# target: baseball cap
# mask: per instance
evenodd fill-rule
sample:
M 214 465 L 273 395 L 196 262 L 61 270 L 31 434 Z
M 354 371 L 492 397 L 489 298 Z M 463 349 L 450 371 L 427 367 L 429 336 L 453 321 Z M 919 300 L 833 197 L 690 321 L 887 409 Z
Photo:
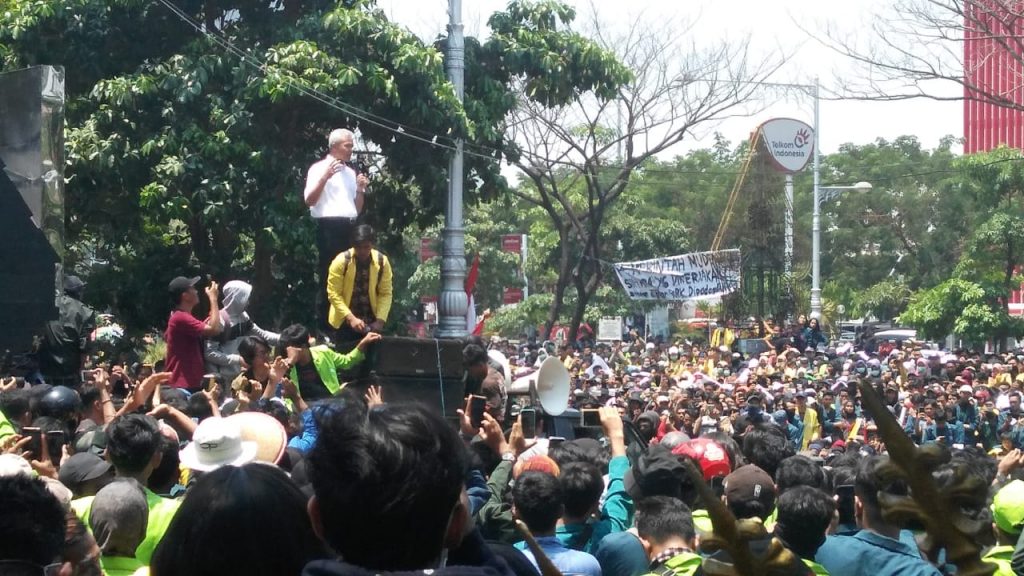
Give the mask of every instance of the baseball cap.
M 178 296 L 197 284 L 200 280 L 199 276 L 188 278 L 181 276 L 177 276 L 168 285 L 168 292 L 173 296 Z
M 1010 534 L 1019 534 L 1024 524 L 1024 483 L 1020 480 L 1014 480 L 1003 487 L 995 494 L 991 508 L 994 521 L 999 529 Z
M 190 469 L 199 471 L 208 472 L 226 465 L 242 465 L 255 460 L 259 448 L 255 442 L 243 441 L 240 428 L 236 422 L 220 417 L 210 417 L 200 423 L 193 434 L 193 439 L 179 454 L 181 464 Z
M 731 470 L 728 456 L 720 444 L 707 438 L 697 438 L 676 446 L 672 451 L 673 454 L 688 456 L 698 462 L 705 481 L 709 481 L 713 478 L 728 475 Z
M 658 495 L 667 495 L 679 497 L 682 485 L 688 481 L 685 468 L 681 461 L 666 447 L 659 444 L 650 447 L 647 454 L 640 457 L 637 461 L 636 466 L 631 467 L 624 476 L 624 487 L 634 500 L 647 496 Z
M 775 502 L 775 488 L 773 480 L 764 470 L 753 464 L 748 464 L 737 469 L 728 475 L 724 481 L 724 493 L 728 502 L 734 504 L 757 501 L 763 504 L 765 511 L 773 509 Z
M 58 475 L 60 482 L 71 489 L 80 484 L 98 478 L 112 471 L 112 464 L 95 454 L 87 452 L 73 454 L 61 465 Z

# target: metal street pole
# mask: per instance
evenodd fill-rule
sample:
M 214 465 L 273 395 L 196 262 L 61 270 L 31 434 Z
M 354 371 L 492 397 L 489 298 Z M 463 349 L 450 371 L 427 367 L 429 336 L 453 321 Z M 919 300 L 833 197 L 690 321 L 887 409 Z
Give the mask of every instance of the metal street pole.
M 469 305 L 464 285 L 466 272 L 463 218 L 463 141 L 459 138 L 455 143 L 455 151 L 450 161 L 448 194 L 444 229 L 442 233 L 443 244 L 441 270 L 441 291 L 438 302 L 439 315 L 438 338 L 462 338 L 468 334 L 466 314 Z M 461 19 L 461 0 L 449 0 L 449 20 L 447 62 L 447 72 L 458 99 L 462 102 L 464 90 L 464 49 L 463 26 Z
M 830 186 L 822 187 L 815 185 L 813 221 L 813 271 L 811 301 L 811 317 L 820 319 L 821 306 L 820 293 L 820 211 L 821 203 L 831 199 L 846 190 L 854 190 L 863 192 L 872 189 L 872 183 L 862 181 L 850 186 Z
M 785 216 L 785 230 L 784 273 L 788 281 L 792 274 L 792 267 L 794 244 L 794 202 L 793 175 L 788 173 L 785 176 L 785 201 L 786 205 Z
M 814 121 L 813 192 L 812 245 L 812 285 L 810 297 L 811 317 L 820 320 L 821 312 L 820 265 L 820 156 L 819 147 L 820 139 L 819 128 L 819 83 L 816 77 L 813 94 L 814 100 L 813 111 Z

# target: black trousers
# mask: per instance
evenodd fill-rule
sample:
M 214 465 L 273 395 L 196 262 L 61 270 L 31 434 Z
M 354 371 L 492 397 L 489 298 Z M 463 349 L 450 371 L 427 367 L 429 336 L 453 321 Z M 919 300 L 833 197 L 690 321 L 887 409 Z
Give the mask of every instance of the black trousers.
M 336 256 L 340 253 L 351 248 L 351 236 L 356 225 L 356 218 L 329 217 L 331 218 L 316 218 L 317 227 L 316 238 L 319 262 L 318 267 L 319 280 L 318 285 L 318 292 L 316 300 L 318 327 L 323 333 L 329 333 L 333 330 L 328 321 L 329 302 L 327 298 L 327 284 L 330 265 Z

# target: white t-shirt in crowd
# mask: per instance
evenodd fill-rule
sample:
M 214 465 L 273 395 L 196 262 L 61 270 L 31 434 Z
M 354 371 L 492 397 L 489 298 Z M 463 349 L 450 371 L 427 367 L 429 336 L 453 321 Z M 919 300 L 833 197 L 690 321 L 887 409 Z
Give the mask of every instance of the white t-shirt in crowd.
M 340 170 L 329 178 L 319 199 L 310 209 L 310 213 L 313 218 L 339 217 L 354 218 L 358 216 L 355 201 L 357 192 L 356 173 L 350 166 L 343 166 Z M 312 165 L 308 171 L 304 198 L 309 197 L 325 171 L 329 169 L 334 157 L 328 156 Z

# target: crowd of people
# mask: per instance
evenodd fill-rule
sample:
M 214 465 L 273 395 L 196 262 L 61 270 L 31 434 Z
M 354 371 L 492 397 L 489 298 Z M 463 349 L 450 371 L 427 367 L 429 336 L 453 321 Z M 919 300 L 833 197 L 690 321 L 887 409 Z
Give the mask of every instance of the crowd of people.
M 464 347 L 465 388 L 487 400 L 483 414 L 473 415 L 471 394 L 457 418 L 446 419 L 436 407 L 413 403 L 384 403 L 381 388 L 345 384 L 381 336 L 369 331 L 346 353 L 320 342 L 301 324 L 273 332 L 259 327 L 244 312 L 252 287 L 237 281 L 205 288 L 212 310 L 204 322 L 190 314 L 199 298 L 194 279 L 177 278 L 168 286 L 174 307 L 168 326 L 168 360 L 153 367 L 104 366 L 84 371 L 85 380 L 68 386 L 5 378 L 0 389 L 0 574 L 212 574 L 320 575 L 422 572 L 485 575 L 583 574 L 616 576 L 709 574 L 733 561 L 725 550 L 703 549 L 715 529 L 706 499 L 710 493 L 739 520 L 757 519 L 764 531 L 749 549 L 762 562 L 773 538 L 786 552 L 775 560 L 793 574 L 953 574 L 943 547 L 926 538 L 919 522 L 901 524 L 884 513 L 887 496 L 908 495 L 907 482 L 888 472 L 889 456 L 857 383 L 867 382 L 914 442 L 937 445 L 948 456 L 933 474 L 936 485 L 948 488 L 956 478 L 971 477 L 972 505 L 954 511 L 974 520 L 971 537 L 1000 574 L 1019 574 L 1024 566 L 1024 460 L 1020 395 L 1024 355 L 934 351 L 910 340 L 866 351 L 848 343 L 834 347 L 811 325 L 767 330 L 765 352 L 744 356 L 729 330 L 714 334 L 712 342 L 646 341 L 632 332 L 617 342 L 558 345 L 549 342 L 470 339 Z M 547 415 L 533 396 L 515 393 L 515 383 L 555 356 L 571 377 L 567 413 Z M 576 413 L 597 414 L 594 421 L 574 420 L 571 437 L 555 437 L 554 419 Z M 691 463 L 709 492 L 702 491 L 687 470 Z
M 856 576 L 955 574 L 963 553 L 922 528 L 937 521 L 953 524 L 1000 576 L 1024 574 L 1024 352 L 939 351 L 915 341 L 831 342 L 814 318 L 787 325 L 759 324 L 754 346 L 725 327 L 702 339 L 645 340 L 633 330 L 616 341 L 563 343 L 474 337 L 461 344 L 465 405 L 456 412 L 418 402 L 384 402 L 389 392 L 365 377 L 391 310 L 391 262 L 375 248 L 372 228 L 357 224 L 370 181 L 353 159 L 352 132 L 337 130 L 328 137 L 328 154 L 310 168 L 303 196 L 317 227 L 320 291 L 315 328 L 295 324 L 276 331 L 257 325 L 247 311 L 254 287 L 238 279 L 224 284 L 183 275 L 170 280 L 165 359 L 151 364 L 89 359 L 88 336 L 96 315 L 80 302 L 84 281 L 66 278 L 60 318 L 46 327 L 36 372 L 0 380 L 0 575 L 360 576 L 415 573 L 460 576 L 609 576 L 739 574 L 771 567 L 773 574 Z M 956 494 L 954 507 L 944 500 L 916 503 L 930 518 L 890 513 L 890 504 L 913 494 L 878 429 L 882 419 L 892 419 L 915 444 L 932 446 L 931 486 Z M 742 523 L 744 538 L 723 548 L 722 509 Z M 553 362 L 568 377 L 565 389 L 541 380 L 541 367 Z M 882 412 L 872 414 L 864 398 L 872 393 L 881 398 Z

